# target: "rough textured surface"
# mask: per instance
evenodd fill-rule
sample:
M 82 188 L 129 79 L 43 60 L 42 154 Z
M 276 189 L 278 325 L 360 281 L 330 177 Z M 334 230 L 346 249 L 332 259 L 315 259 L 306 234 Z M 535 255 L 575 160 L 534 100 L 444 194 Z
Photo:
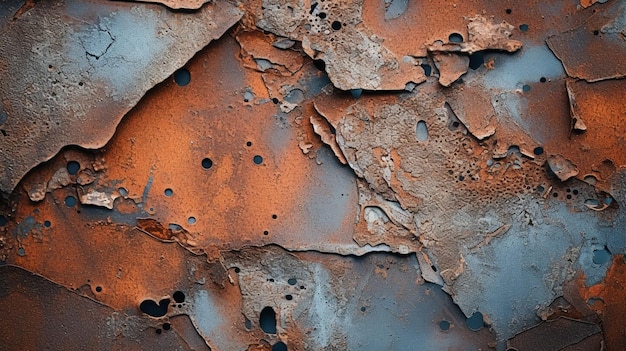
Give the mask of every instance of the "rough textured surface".
M 139 100 L 146 91 L 169 76 L 212 40 L 218 38 L 243 15 L 235 6 L 223 1 L 203 7 L 201 11 L 188 15 L 171 12 L 161 6 L 138 6 L 134 4 L 96 0 L 87 2 L 69 0 L 57 2 L 41 2 L 14 20 L 5 22 L 0 35 L 0 70 L 1 124 L 2 136 L 0 140 L 0 190 L 9 193 L 30 169 L 53 156 L 65 145 L 78 145 L 88 148 L 102 147 L 112 136 L 119 121 Z
M 615 66 L 606 65 L 602 50 L 621 50 L 622 2 L 598 2 L 586 10 L 580 0 L 554 2 L 476 1 L 319 1 L 262 0 L 210 3 L 195 11 L 174 11 L 158 5 L 99 1 L 45 3 L 4 1 L 0 7 L 4 43 L 14 43 L 17 53 L 31 50 L 30 42 L 70 43 L 82 49 L 62 57 L 67 66 L 86 59 L 96 72 L 101 62 L 110 62 L 104 78 L 87 74 L 79 87 L 112 92 L 116 83 L 131 79 L 109 61 L 114 45 L 143 38 L 162 38 L 116 56 L 170 52 L 176 59 L 156 74 L 156 66 L 140 66 L 142 82 L 102 99 L 117 98 L 120 104 L 87 115 L 83 124 L 64 124 L 63 135 L 90 137 L 93 144 L 109 142 L 95 151 L 69 145 L 43 164 L 32 153 L 31 169 L 0 202 L 0 309 L 10 327 L 0 331 L 0 344 L 15 349 L 40 349 L 66 342 L 88 349 L 100 344 L 109 349 L 258 350 L 541 350 L 619 350 L 626 342 L 623 326 L 626 177 L 623 83 Z M 70 83 L 53 88 L 58 100 L 42 100 L 48 77 L 28 76 L 34 93 L 18 100 L 54 108 L 69 103 L 76 112 L 102 101 L 88 96 L 76 103 Z M 6 107 L 27 108 L 2 98 L 0 138 L 8 138 L 8 122 L 33 131 L 31 117 L 6 113 Z M 1 55 L 0 69 L 37 66 L 45 67 L 58 56 L 15 63 L 11 55 Z M 154 13 L 155 21 L 132 26 L 134 37 L 112 30 L 123 19 L 144 18 Z M 232 23 L 240 21 L 208 47 L 196 39 L 221 35 L 205 19 Z M 11 36 L 26 23 L 35 29 L 56 28 L 58 32 L 22 39 Z M 110 139 L 105 124 L 119 118 L 130 107 Z M 59 122 L 76 122 L 73 114 L 58 114 Z M 56 63 L 48 74 L 68 71 Z M 7 170 L 21 160 L 7 156 Z M 7 87 L 27 80 L 2 82 Z

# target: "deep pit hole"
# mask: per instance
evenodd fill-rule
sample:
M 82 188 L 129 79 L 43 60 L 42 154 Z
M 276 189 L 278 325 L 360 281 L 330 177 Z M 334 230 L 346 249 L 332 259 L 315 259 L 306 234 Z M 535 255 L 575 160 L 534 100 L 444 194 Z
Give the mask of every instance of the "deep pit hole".
M 44 222 L 44 227 L 48 228 L 51 227 L 51 222 L 47 220 L 45 221 Z
M 324 12 L 320 12 L 318 15 L 319 18 L 321 19 L 325 19 L 327 16 L 328 15 Z
M 246 146 L 250 147 L 251 145 L 252 147 L 252 142 L 248 141 L 247 143 L 246 141 Z
M 272 217 L 272 219 L 277 219 L 277 215 L 275 214 L 273 214 Z
M 421 64 L 420 66 L 424 71 L 424 72 L 427 77 L 431 75 L 432 73 L 432 69 L 431 65 L 427 64 Z
M 447 331 L 449 330 L 451 325 L 449 321 L 443 320 L 439 322 L 439 326 L 442 331 Z
M 174 80 L 177 85 L 181 86 L 185 86 L 189 84 L 191 79 L 191 75 L 189 71 L 185 68 L 181 68 L 174 73 Z
M 543 147 L 536 147 L 535 149 L 534 147 L 533 153 L 538 156 L 543 154 L 544 152 L 544 151 Z
M 361 312 L 364 312 L 368 309 L 364 306 L 362 306 L 360 309 Z
M 287 282 L 288 282 L 289 285 L 295 286 L 297 283 L 297 279 L 295 278 L 289 278 Z
M 478 312 L 474 312 L 468 319 L 467 317 L 466 323 L 468 328 L 473 331 L 478 331 L 483 328 L 484 322 L 482 313 Z
M 288 349 L 286 344 L 281 341 L 278 342 L 272 346 L 272 351 L 287 351 Z
M 183 303 L 185 300 L 185 294 L 181 291 L 175 291 L 172 296 L 175 302 L 178 303 Z
M 463 40 L 463 36 L 459 33 L 454 32 L 449 35 L 448 39 L 450 43 L 462 43 L 464 39 Z
M 610 252 L 606 246 L 602 249 L 593 251 L 593 263 L 598 264 L 603 264 L 608 262 L 611 260 L 612 256 Z
M 172 329 L 171 328 L 171 324 L 169 323 L 165 323 L 162 325 L 162 329 L 167 331 L 168 330 Z
M 547 80 L 547 78 L 545 77 L 541 77 L 540 80 L 541 83 L 545 83 Z
M 286 296 L 285 294 L 285 299 L 289 301 L 293 300 L 293 296 L 289 294 L 287 294 Z
M 80 169 L 80 164 L 76 161 L 71 161 L 67 163 L 66 168 L 68 172 L 70 175 L 74 175 L 77 174 Z
M 331 25 L 332 29 L 337 31 L 341 29 L 342 25 L 341 22 L 337 21 L 333 21 Z
M 429 136 L 428 129 L 425 121 L 421 120 L 417 123 L 416 128 L 416 137 L 418 141 L 423 142 L 427 141 Z
M 519 29 L 523 32 L 527 32 L 529 29 L 529 25 L 527 24 L 521 24 L 519 27 Z
M 260 326 L 263 331 L 269 334 L 276 334 L 276 313 L 272 307 L 267 306 L 261 311 L 259 321 Z
M 484 63 L 484 51 L 480 51 L 470 55 L 470 60 L 469 67 L 473 70 L 475 70 L 481 67 Z
M 96 286 L 95 291 L 99 293 L 103 291 L 101 290 L 103 290 L 101 286 Z
M 263 157 L 259 155 L 255 155 L 253 158 L 253 160 L 254 164 L 258 165 L 262 164 L 263 160 Z
M 513 11 L 509 8 L 508 8 L 505 10 L 506 14 L 511 14 L 512 12 Z
M 269 236 L 269 233 L 266 229 L 263 233 L 263 235 L 267 236 L 268 234 Z
M 210 169 L 213 165 L 213 161 L 209 158 L 204 158 L 201 162 L 202 167 L 205 169 Z
M 167 312 L 170 301 L 171 300 L 167 298 L 160 300 L 159 304 L 152 300 L 146 300 L 142 301 L 139 307 L 142 312 L 147 314 L 153 317 L 160 317 L 164 316 Z
M 158 335 L 162 334 L 162 330 L 159 328 L 157 328 L 155 332 L 157 333 L 155 334 L 160 334 Z
M 326 65 L 324 61 L 320 59 L 317 59 L 313 61 L 315 67 L 319 70 L 323 72 L 325 72 L 325 67 Z
M 272 102 L 275 104 L 278 104 L 279 103 L 279 99 L 277 98 L 272 98 Z
M 595 36 L 599 35 L 600 31 L 599 33 L 599 30 L 594 30 L 593 33 Z
M 65 198 L 64 202 L 67 207 L 72 207 L 76 206 L 77 200 L 75 197 L 70 195 Z
M 168 188 L 164 190 L 164 195 L 167 197 L 171 197 L 173 194 L 173 190 L 170 188 Z

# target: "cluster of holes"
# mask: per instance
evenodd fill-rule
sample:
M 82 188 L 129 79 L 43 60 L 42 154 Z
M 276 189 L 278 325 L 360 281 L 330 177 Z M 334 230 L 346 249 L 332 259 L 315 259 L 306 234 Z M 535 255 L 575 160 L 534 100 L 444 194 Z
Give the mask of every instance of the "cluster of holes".
M 172 302 L 170 298 L 165 298 L 160 300 L 158 304 L 154 300 L 148 299 L 141 302 L 139 307 L 142 312 L 149 315 L 153 317 L 162 317 L 167 314 L 169 305 Z M 173 307 L 182 308 L 185 301 L 185 294 L 181 291 L 175 291 L 172 295 L 172 299 L 174 300 Z M 95 291 L 99 292 L 97 286 Z

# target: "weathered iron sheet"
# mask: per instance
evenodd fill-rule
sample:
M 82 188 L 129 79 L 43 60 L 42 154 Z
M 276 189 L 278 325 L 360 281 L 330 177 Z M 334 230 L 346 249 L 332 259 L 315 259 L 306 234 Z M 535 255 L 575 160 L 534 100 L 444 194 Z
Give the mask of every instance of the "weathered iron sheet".
M 169 76 L 212 40 L 218 38 L 243 15 L 234 5 L 224 1 L 215 2 L 192 14 L 174 13 L 160 6 L 104 1 L 78 1 L 68 0 L 59 2 L 40 2 L 16 18 L 3 22 L 0 37 L 0 131 L 0 190 L 9 193 L 31 168 L 57 154 L 65 145 L 78 145 L 88 148 L 100 148 L 109 140 L 122 117 L 136 104 L 146 91 Z
M 122 348 L 242 350 L 469 350 L 620 350 L 625 343 L 623 274 L 626 249 L 626 177 L 624 104 L 619 55 L 623 47 L 623 5 L 620 1 L 482 1 L 462 2 L 257 0 L 242 3 L 210 2 L 196 11 L 174 11 L 158 5 L 113 2 L 7 3 L 0 15 L 6 38 L 21 56 L 0 55 L 0 70 L 19 69 L 19 80 L 0 83 L 8 87 L 31 84 L 34 94 L 1 100 L 0 130 L 7 141 L 9 121 L 23 131 L 32 131 L 33 107 L 61 121 L 51 133 L 65 141 L 50 149 L 48 140 L 14 155 L 3 152 L 5 170 L 23 166 L 22 173 L 11 173 L 0 208 L 0 308 L 9 322 L 27 329 L 28 340 L 10 330 L 0 331 L 0 345 L 41 350 L 71 330 L 81 348 Z M 45 50 L 56 52 L 62 43 L 83 49 L 47 59 L 92 66 L 85 74 L 79 89 L 66 80 L 47 90 L 49 75 L 66 66 L 37 58 L 29 43 L 54 43 Z M 132 55 L 152 53 L 175 58 L 164 67 L 138 66 L 132 76 L 112 67 Z M 110 56 L 114 45 L 139 39 L 155 44 Z M 143 20 L 130 37 L 127 24 L 134 18 Z M 96 52 L 106 33 L 113 42 L 101 52 Z M 74 92 L 104 92 L 105 101 Z M 192 6 L 193 2 L 162 2 L 169 7 Z M 72 327 L 49 332 L 46 327 L 57 323 Z M 15 35 L 28 27 L 43 35 Z M 26 75 L 35 66 L 48 75 Z M 44 296 L 53 296 L 57 305 L 44 305 Z M 55 113 L 72 104 L 71 113 Z M 124 92 L 111 82 L 124 82 Z M 70 304 L 71 315 L 59 312 Z M 44 30 L 60 27 L 53 35 Z

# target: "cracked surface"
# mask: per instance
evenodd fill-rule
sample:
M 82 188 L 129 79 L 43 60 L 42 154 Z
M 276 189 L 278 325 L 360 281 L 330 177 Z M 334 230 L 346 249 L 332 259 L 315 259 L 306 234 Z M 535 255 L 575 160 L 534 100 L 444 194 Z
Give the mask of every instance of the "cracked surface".
M 37 349 L 66 342 L 72 348 L 151 349 L 252 350 L 468 350 L 619 350 L 626 341 L 623 331 L 623 270 L 626 250 L 624 108 L 620 53 L 623 48 L 623 3 L 616 1 L 513 2 L 484 0 L 467 2 L 260 0 L 225 2 L 164 1 L 164 6 L 200 9 L 176 11 L 152 3 L 67 1 L 52 3 L 6 1 L 0 12 L 3 35 L 0 39 L 0 170 L 0 312 L 12 327 L 0 330 L 0 345 Z

